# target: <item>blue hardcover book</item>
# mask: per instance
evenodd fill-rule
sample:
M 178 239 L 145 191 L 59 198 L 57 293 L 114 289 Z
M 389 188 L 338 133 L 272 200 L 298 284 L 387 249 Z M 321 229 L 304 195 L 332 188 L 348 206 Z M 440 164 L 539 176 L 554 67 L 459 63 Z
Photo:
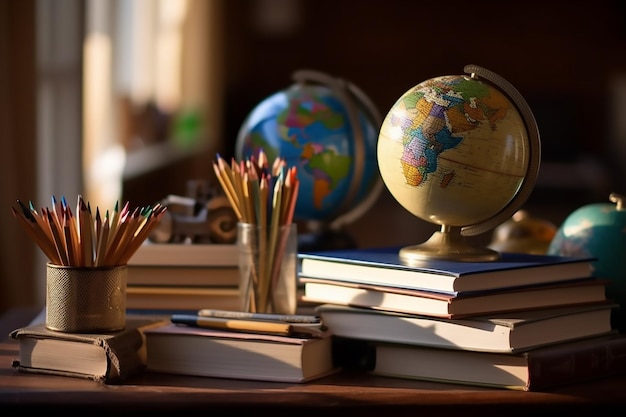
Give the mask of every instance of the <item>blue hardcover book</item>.
M 386 247 L 382 248 L 354 249 L 308 252 L 300 252 L 298 256 L 300 263 L 300 276 L 305 277 L 348 282 L 454 294 L 465 292 L 484 291 L 553 283 L 591 277 L 594 258 L 588 257 L 571 257 L 514 253 L 502 253 L 500 260 L 483 262 L 460 262 L 440 260 L 425 260 L 420 266 L 409 266 L 402 263 L 399 256 L 400 247 Z

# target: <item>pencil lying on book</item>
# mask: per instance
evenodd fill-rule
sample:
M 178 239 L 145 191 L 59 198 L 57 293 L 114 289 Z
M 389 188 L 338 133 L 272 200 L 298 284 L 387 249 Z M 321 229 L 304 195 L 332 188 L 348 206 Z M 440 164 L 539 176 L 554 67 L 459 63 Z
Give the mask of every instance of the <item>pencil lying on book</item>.
M 175 324 L 179 324 L 196 327 L 239 332 L 286 336 L 309 337 L 319 337 L 324 333 L 320 328 L 303 325 L 298 325 L 293 323 L 261 321 L 237 319 L 231 319 L 216 317 L 207 317 L 183 314 L 173 314 L 170 321 Z
M 278 322 L 294 324 L 321 325 L 321 321 L 320 317 L 313 315 L 300 315 L 296 314 L 292 315 L 286 314 L 256 313 L 237 311 L 210 309 L 202 309 L 197 312 L 198 316 L 206 317 L 221 318 L 244 320 Z

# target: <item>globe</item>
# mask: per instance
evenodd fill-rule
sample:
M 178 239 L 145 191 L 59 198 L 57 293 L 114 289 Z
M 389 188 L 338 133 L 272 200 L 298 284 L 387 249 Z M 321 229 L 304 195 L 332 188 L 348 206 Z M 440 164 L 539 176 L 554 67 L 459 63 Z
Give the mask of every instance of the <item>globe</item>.
M 290 166 L 297 166 L 300 185 L 294 215 L 296 220 L 321 222 L 337 229 L 361 215 L 372 203 L 383 186 L 377 169 L 376 144 L 381 118 L 369 99 L 351 83 L 314 71 L 299 71 L 294 74 L 295 83 L 286 89 L 276 92 L 259 103 L 246 118 L 239 131 L 236 146 L 236 156 L 241 160 L 257 154 L 262 149 L 270 161 L 279 156 Z
M 592 257 L 596 259 L 593 263 L 592 275 L 609 281 L 606 292 L 608 298 L 620 304 L 620 309 L 614 312 L 612 324 L 622 332 L 626 331 L 626 255 L 626 205 L 626 198 L 615 193 L 610 193 L 609 198 L 610 202 L 594 203 L 583 206 L 570 213 L 558 229 L 548 248 L 548 254 L 554 255 Z
M 550 221 L 532 216 L 525 210 L 519 210 L 511 218 L 495 228 L 493 232 L 492 240 L 488 247 L 499 251 L 545 255 L 557 231 L 557 227 Z
M 382 121 L 377 147 L 377 159 L 382 180 L 394 198 L 406 209 L 418 218 L 442 227 L 424 244 L 405 247 L 400 252 L 401 259 L 409 264 L 418 263 L 425 259 L 440 258 L 462 261 L 487 261 L 499 259 L 499 253 L 491 249 L 474 247 L 462 238 L 479 234 L 494 227 L 509 218 L 523 204 L 535 183 L 539 165 L 539 136 L 534 118 L 528 106 L 517 90 L 505 80 L 492 72 L 474 65 L 465 66 L 466 75 L 439 76 L 420 83 L 402 94 Z

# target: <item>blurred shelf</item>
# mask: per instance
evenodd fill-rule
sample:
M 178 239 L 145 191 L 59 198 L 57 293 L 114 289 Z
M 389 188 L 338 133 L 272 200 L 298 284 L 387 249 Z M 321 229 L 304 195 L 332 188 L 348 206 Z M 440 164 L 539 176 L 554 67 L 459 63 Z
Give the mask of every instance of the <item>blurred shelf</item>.
M 147 173 L 160 169 L 186 158 L 199 154 L 208 150 L 210 146 L 206 143 L 201 143 L 188 148 L 182 148 L 170 142 L 165 142 L 157 144 L 151 145 L 129 151 L 126 156 L 126 161 L 123 172 L 123 179 L 126 180 L 135 178 Z
M 577 191 L 589 194 L 608 198 L 608 194 L 614 185 L 609 172 L 598 160 L 592 159 L 581 159 L 581 160 L 570 162 L 563 162 L 545 161 L 541 163 L 538 177 L 535 188 L 542 189 L 555 189 Z

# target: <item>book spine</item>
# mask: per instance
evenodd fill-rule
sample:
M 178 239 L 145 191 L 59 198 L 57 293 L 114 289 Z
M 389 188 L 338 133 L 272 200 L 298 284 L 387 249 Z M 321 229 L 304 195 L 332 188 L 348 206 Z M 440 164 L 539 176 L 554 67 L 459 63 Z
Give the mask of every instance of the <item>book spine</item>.
M 30 367 L 22 366 L 18 360 L 14 360 L 12 363 L 12 367 L 16 370 L 23 373 L 50 375 L 86 379 L 102 383 L 114 383 L 119 382 L 119 380 L 109 379 L 107 375 L 85 374 L 77 372 L 58 370 L 54 370 L 42 368 L 34 368 Z
M 602 378 L 626 372 L 626 337 L 617 337 L 604 342 L 594 343 L 578 346 L 569 344 L 557 345 L 550 349 L 543 349 L 527 352 L 529 376 L 527 390 L 532 391 Z

